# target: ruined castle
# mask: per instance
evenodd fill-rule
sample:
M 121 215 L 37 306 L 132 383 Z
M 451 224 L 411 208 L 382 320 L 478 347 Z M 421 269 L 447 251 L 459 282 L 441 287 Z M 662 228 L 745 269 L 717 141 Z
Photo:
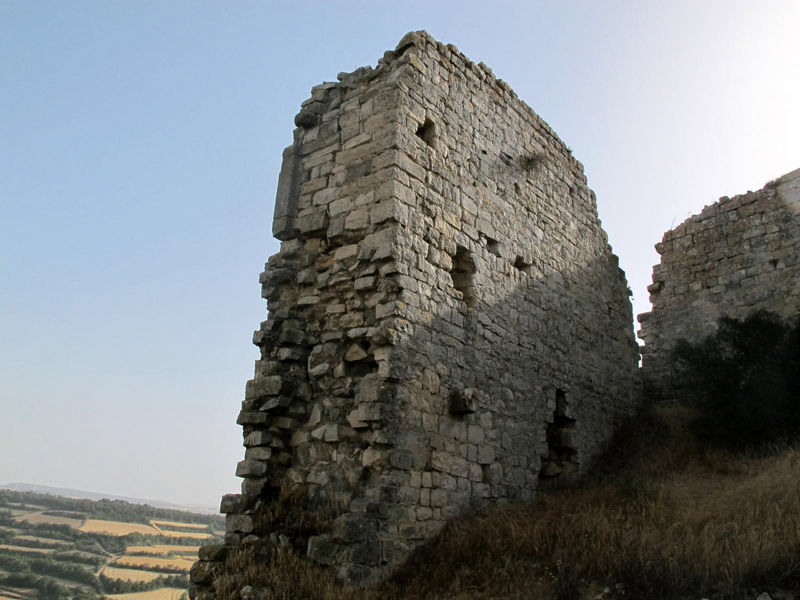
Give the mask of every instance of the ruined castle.
M 766 185 L 763 189 L 730 198 L 724 197 L 664 235 L 656 249 L 661 256 L 661 263 L 653 268 L 653 283 L 648 287 L 653 311 L 637 316 L 641 326 L 639 334 L 644 341 L 642 372 L 646 394 L 653 399 L 670 398 L 671 363 L 670 352 L 680 338 L 695 342 L 714 332 L 718 320 L 723 316 L 740 319 L 758 310 L 767 310 L 786 318 L 794 317 L 800 310 L 800 168 Z
M 243 428 L 245 453 L 235 472 L 243 478 L 241 494 L 224 496 L 220 510 L 227 515 L 226 545 L 203 548 L 192 572 L 193 597 L 212 597 L 211 585 L 228 549 L 278 539 L 316 563 L 331 567 L 343 581 L 370 583 L 386 576 L 451 519 L 490 502 L 531 499 L 539 487 L 576 477 L 589 468 L 621 421 L 635 412 L 640 397 L 639 349 L 633 334 L 630 290 L 598 220 L 594 193 L 587 187 L 583 168 L 556 134 L 485 65 L 473 63 L 454 46 L 441 44 L 424 32 L 409 33 L 372 68 L 362 68 L 316 87 L 295 118 L 294 143 L 284 151 L 274 214 L 273 235 L 281 241 L 280 251 L 269 259 L 261 279 L 270 314 L 253 337 L 261 351 L 237 421 Z M 281 491 L 291 488 L 335 509 L 331 527 L 301 540 L 286 539 L 265 516 Z

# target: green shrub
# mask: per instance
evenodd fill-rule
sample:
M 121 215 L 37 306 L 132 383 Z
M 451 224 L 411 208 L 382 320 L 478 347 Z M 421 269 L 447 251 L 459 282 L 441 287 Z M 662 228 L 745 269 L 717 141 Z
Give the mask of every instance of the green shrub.
M 760 311 L 741 321 L 728 318 L 719 319 L 717 332 L 694 344 L 681 339 L 673 353 L 677 376 L 675 384 L 683 396 L 696 404 L 699 415 L 694 425 L 700 439 L 732 449 L 754 448 L 769 443 L 796 438 L 800 432 L 800 317 L 789 325 L 772 313 Z

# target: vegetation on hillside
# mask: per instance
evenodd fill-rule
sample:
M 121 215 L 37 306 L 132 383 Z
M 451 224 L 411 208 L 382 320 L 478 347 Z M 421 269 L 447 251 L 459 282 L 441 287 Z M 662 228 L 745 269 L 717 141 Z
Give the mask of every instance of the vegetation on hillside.
M 800 315 L 791 323 L 784 322 L 775 314 L 761 311 L 740 321 L 723 317 L 718 323 L 717 331 L 698 343 L 679 342 L 673 354 L 677 375 L 675 383 L 684 398 L 690 399 L 699 412 L 694 424 L 697 435 L 706 442 L 736 450 L 759 447 L 766 443 L 795 438 L 800 432 Z
M 211 524 L 218 529 L 224 529 L 224 518 L 219 515 L 210 515 L 173 509 L 159 508 L 144 504 L 137 504 L 121 500 L 102 499 L 98 500 L 71 498 L 33 492 L 25 492 L 7 489 L 0 489 L 0 507 L 14 504 L 42 506 L 47 507 L 46 514 L 82 519 L 87 518 L 110 520 L 135 523 L 147 523 L 151 520 L 156 519 L 194 523 Z
M 115 594 L 169 589 L 169 595 L 174 595 L 175 588 L 188 588 L 188 570 L 197 554 L 199 535 L 214 541 L 212 531 L 219 526 L 219 517 L 185 512 L 160 509 L 118 501 L 76 500 L 49 495 L 0 489 L 0 596 L 28 599 L 38 598 L 92 600 Z M 139 529 L 153 533 L 126 533 Z

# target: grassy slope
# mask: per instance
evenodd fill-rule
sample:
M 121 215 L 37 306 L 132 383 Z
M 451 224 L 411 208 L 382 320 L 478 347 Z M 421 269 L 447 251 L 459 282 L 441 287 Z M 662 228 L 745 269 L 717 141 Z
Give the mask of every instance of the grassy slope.
M 549 599 L 618 598 L 668 599 L 699 598 L 755 598 L 757 592 L 800 591 L 800 446 L 775 448 L 761 455 L 737 456 L 700 447 L 687 428 L 688 412 L 678 407 L 658 407 L 624 429 L 592 479 L 574 488 L 541 492 L 532 506 L 504 505 L 451 524 L 438 538 L 421 550 L 394 579 L 372 591 L 344 589 L 334 583 L 330 572 L 314 567 L 286 550 L 277 551 L 269 560 L 272 569 L 246 551 L 231 555 L 229 572 L 242 574 L 221 577 L 217 582 L 220 598 L 235 597 L 245 583 L 264 590 L 265 598 L 354 599 L 524 598 Z

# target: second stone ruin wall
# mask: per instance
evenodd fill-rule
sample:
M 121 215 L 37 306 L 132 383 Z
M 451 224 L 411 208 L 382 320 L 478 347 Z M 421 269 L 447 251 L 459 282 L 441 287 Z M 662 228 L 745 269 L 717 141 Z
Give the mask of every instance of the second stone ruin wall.
M 653 282 L 648 288 L 653 311 L 638 316 L 641 326 L 640 335 L 645 342 L 643 349 L 643 375 L 647 394 L 655 398 L 668 398 L 671 394 L 670 352 L 680 338 L 695 342 L 714 332 L 721 316 L 741 319 L 758 310 L 768 310 L 786 318 L 796 316 L 800 307 L 800 168 L 770 183 L 760 190 L 730 198 L 724 197 L 666 234 L 656 248 L 662 258 L 653 270 Z
M 315 88 L 296 119 L 294 144 L 285 150 L 272 231 L 283 243 L 261 276 L 270 314 L 253 339 L 262 350 L 238 420 L 244 430 L 245 457 L 236 470 L 244 478 L 241 494 L 224 497 L 221 510 L 227 514 L 226 548 L 205 551 L 193 572 L 195 594 L 212 580 L 226 549 L 273 540 L 334 569 L 341 580 L 377 581 L 403 562 L 416 546 L 435 535 L 447 521 L 491 501 L 530 500 L 539 486 L 586 473 L 620 421 L 637 408 L 637 351 L 627 284 L 602 230 L 582 166 L 548 126 L 487 68 L 422 32 L 410 34 L 373 69 L 363 68 Z M 269 516 L 280 490 L 294 489 L 334 510 L 331 527 L 301 539 L 286 535 Z

